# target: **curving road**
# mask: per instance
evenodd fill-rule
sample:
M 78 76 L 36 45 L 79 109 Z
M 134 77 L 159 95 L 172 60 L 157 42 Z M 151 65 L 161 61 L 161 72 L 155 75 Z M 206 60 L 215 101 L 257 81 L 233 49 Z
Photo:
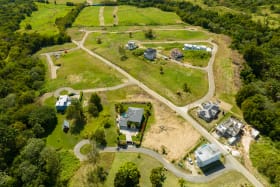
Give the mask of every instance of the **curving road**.
M 218 51 L 218 47 L 215 43 L 207 41 L 213 45 L 212 55 L 209 61 L 207 68 L 209 87 L 207 94 L 202 98 L 194 102 L 183 107 L 178 107 L 165 98 L 149 88 L 141 82 L 136 79 L 129 74 L 118 66 L 101 56 L 93 52 L 85 47 L 82 41 L 78 46 L 92 56 L 100 60 L 109 66 L 113 68 L 133 82 L 138 86 L 144 90 L 149 94 L 161 102 L 166 104 L 170 108 L 179 114 L 193 126 L 199 132 L 210 142 L 216 145 L 217 147 L 225 157 L 227 163 L 243 174 L 254 186 L 261 187 L 263 186 L 246 168 L 231 155 L 228 152 L 224 146 L 218 141 L 207 131 L 197 122 L 189 115 L 187 111 L 191 108 L 211 99 L 214 95 L 215 91 L 215 86 L 213 70 L 213 66 L 215 59 L 216 52 Z M 85 35 L 83 40 L 84 42 L 86 38 L 91 31 L 85 31 Z
M 259 187 L 263 186 L 246 168 L 231 155 L 228 152 L 224 146 L 218 141 L 207 131 L 197 122 L 189 115 L 187 111 L 191 108 L 211 99 L 214 95 L 215 91 L 215 85 L 213 71 L 213 66 L 215 59 L 216 52 L 218 51 L 218 46 L 211 41 L 202 41 L 207 42 L 213 45 L 212 55 L 209 61 L 208 66 L 203 69 L 207 71 L 209 84 L 208 83 L 209 88 L 207 94 L 202 98 L 194 102 L 182 107 L 178 107 L 171 102 L 154 91 L 141 82 L 136 79 L 118 66 L 114 64 L 110 61 L 86 48 L 84 45 L 84 43 L 89 33 L 96 32 L 104 32 L 102 31 L 85 31 L 84 30 L 85 34 L 81 42 L 71 41 L 74 43 L 81 49 L 85 51 L 90 55 L 100 60 L 104 63 L 113 68 L 123 75 L 128 79 L 130 84 L 135 84 L 144 90 L 149 94 L 161 102 L 166 104 L 170 108 L 174 111 L 182 116 L 186 120 L 210 142 L 216 145 L 223 154 L 225 156 L 227 168 L 231 168 L 236 170 L 240 172 L 255 186 Z M 191 177 L 180 171 L 173 168 L 175 168 L 172 164 L 168 165 L 161 155 L 157 155 L 150 150 L 142 148 L 136 150 L 136 148 L 128 148 L 130 149 L 120 151 L 135 152 L 139 152 L 150 155 L 160 161 L 172 172 L 176 175 L 184 178 L 191 181 L 196 182 L 196 180 L 201 181 L 208 181 L 212 179 L 206 179 L 210 176 L 202 176 L 201 175 L 202 179 L 195 179 Z M 159 30 L 184 30 L 182 29 L 156 29 Z M 114 151 L 113 148 L 107 148 L 103 151 Z M 77 152 L 80 150 L 79 146 L 82 144 L 78 144 L 78 148 L 75 147 Z M 193 40 L 188 42 L 194 42 Z M 92 91 L 97 89 L 91 89 Z M 217 177 L 214 174 L 213 177 Z M 116 32 L 110 32 L 113 33 L 118 33 Z M 126 32 L 131 32 L 130 30 Z M 175 40 L 171 42 L 176 42 Z M 106 91 L 106 88 L 103 89 Z
M 174 174 L 176 176 L 192 182 L 203 183 L 208 182 L 223 174 L 224 172 L 229 171 L 233 169 L 231 166 L 226 164 L 224 169 L 218 171 L 206 176 L 202 175 L 196 175 L 188 174 L 184 172 L 176 167 L 171 163 L 165 159 L 158 153 L 152 150 L 144 148 L 137 148 L 133 146 L 130 146 L 125 149 L 120 149 L 117 147 L 107 147 L 101 150 L 100 152 L 120 152 L 137 153 L 141 153 L 147 155 L 148 155 L 162 163 L 163 167 Z M 86 139 L 81 141 L 74 147 L 74 153 L 80 161 L 85 161 L 88 159 L 87 156 L 81 153 L 80 150 L 84 145 L 89 144 L 91 144 L 89 140 Z

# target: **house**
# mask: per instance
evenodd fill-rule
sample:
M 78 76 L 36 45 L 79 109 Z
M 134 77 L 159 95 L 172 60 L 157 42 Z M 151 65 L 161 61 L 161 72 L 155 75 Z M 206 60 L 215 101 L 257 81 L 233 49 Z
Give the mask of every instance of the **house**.
M 133 50 L 139 47 L 137 45 L 134 41 L 128 41 L 128 42 L 125 47 L 127 47 L 125 48 L 129 50 Z
M 212 163 L 221 159 L 220 158 L 221 153 L 218 149 L 214 144 L 204 144 L 195 151 L 195 156 L 197 164 L 199 167 L 203 167 Z
M 177 48 L 173 48 L 175 49 L 171 50 L 171 54 L 170 55 L 172 59 L 177 60 L 182 58 L 183 56 L 182 52 Z
M 156 51 L 157 53 L 156 49 L 151 48 L 147 48 L 144 53 L 144 57 L 149 60 L 154 60 L 156 57 Z
M 212 120 L 217 119 L 218 115 L 220 112 L 219 106 L 216 104 L 209 102 L 202 104 L 202 109 L 198 110 L 197 115 L 198 113 L 198 116 L 207 122 L 211 122 Z
M 228 138 L 235 137 L 241 132 L 241 131 L 244 125 L 240 122 L 237 120 L 233 118 L 229 118 L 229 119 L 223 122 L 216 127 L 216 131 L 218 135 L 225 137 L 230 137 Z M 230 141 L 229 139 L 228 141 Z
M 124 129 L 132 127 L 130 126 L 140 127 L 142 123 L 144 111 L 144 109 L 142 108 L 129 107 L 126 113 L 122 114 L 120 117 L 119 121 L 119 125 L 120 129 Z
M 64 120 L 63 125 L 63 130 L 66 134 L 70 128 L 70 123 L 66 120 Z
M 212 49 L 206 46 L 202 45 L 187 44 L 184 44 L 183 50 L 200 50 L 210 52 L 212 51 Z
M 56 102 L 56 110 L 60 112 L 64 112 L 69 105 L 71 104 L 71 100 L 69 96 L 67 95 L 61 95 Z

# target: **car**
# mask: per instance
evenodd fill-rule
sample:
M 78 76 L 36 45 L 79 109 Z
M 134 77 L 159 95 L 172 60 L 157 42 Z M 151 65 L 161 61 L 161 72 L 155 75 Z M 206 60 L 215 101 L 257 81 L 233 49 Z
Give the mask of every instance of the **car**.
M 191 158 L 189 156 L 187 159 L 190 164 L 193 165 L 193 162 Z

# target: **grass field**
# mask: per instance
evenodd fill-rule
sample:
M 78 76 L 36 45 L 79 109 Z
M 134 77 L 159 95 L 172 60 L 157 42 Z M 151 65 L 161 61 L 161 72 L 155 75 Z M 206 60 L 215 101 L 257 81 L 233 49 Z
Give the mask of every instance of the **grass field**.
M 146 187 L 150 187 L 152 186 L 149 178 L 150 176 L 151 170 L 156 167 L 162 166 L 162 164 L 149 156 L 141 154 L 135 153 L 115 153 L 115 157 L 113 162 L 108 176 L 106 182 L 105 181 L 104 187 L 110 187 L 114 186 L 114 178 L 116 173 L 121 165 L 122 165 L 126 162 L 134 162 L 137 166 L 141 174 L 140 182 L 140 186 Z M 167 177 L 163 185 L 168 187 L 168 186 L 172 187 L 177 185 L 177 178 L 171 173 L 170 172 L 166 172 Z
M 114 20 L 113 13 L 115 7 L 113 6 L 106 6 L 105 5 L 103 14 L 105 26 L 112 26 L 114 24 Z
M 178 16 L 174 13 L 161 11 L 160 9 L 154 8 L 139 8 L 131 6 L 119 6 L 118 9 L 118 13 L 117 13 L 119 20 L 119 25 L 173 25 L 182 23 L 182 22 L 179 16 Z
M 45 4 L 41 3 L 35 3 L 38 7 L 38 11 L 33 12 L 31 16 L 30 17 L 26 17 L 20 24 L 20 28 L 19 32 L 33 32 L 37 32 L 44 35 L 54 35 L 58 33 L 59 31 L 56 26 L 55 23 L 55 19 L 59 17 L 62 17 L 68 13 L 68 12 L 73 8 L 65 5 L 63 5 Z M 32 30 L 26 31 L 24 27 L 28 24 L 32 25 Z
M 48 47 L 42 48 L 39 52 L 38 50 L 37 54 L 47 53 L 48 52 L 61 51 L 68 50 L 76 47 L 77 46 L 73 43 L 67 43 L 60 45 L 56 45 Z
M 134 162 L 137 166 L 137 167 L 141 174 L 140 181 L 140 186 L 146 187 L 150 187 L 152 186 L 149 178 L 151 171 L 153 168 L 162 166 L 162 164 L 149 156 L 143 154 L 133 153 L 101 153 L 100 156 L 101 160 L 99 162 L 101 166 L 106 170 L 104 171 L 109 171 L 109 176 L 108 174 L 107 179 L 103 185 L 101 184 L 98 186 L 106 187 L 110 187 L 114 186 L 114 178 L 116 173 L 121 165 L 122 165 L 126 162 Z M 248 187 L 252 186 L 239 172 L 231 171 L 224 174 L 209 182 L 205 183 L 196 183 L 186 182 L 185 186 L 198 187 L 218 187 L 225 186 L 229 187 L 244 186 Z M 78 170 L 74 177 L 71 179 L 70 186 L 82 186 L 80 185 L 86 186 L 85 180 L 83 176 L 86 176 L 88 170 L 82 169 Z M 166 174 L 166 179 L 163 184 L 163 187 L 179 187 L 178 178 L 174 175 L 168 171 L 164 173 Z M 84 168 L 89 167 L 87 164 Z
M 84 27 L 82 26 L 89 27 L 98 26 L 100 25 L 99 20 L 99 11 L 100 7 L 98 6 L 91 6 L 83 9 L 82 11 L 78 16 L 73 24 L 74 27 Z
M 183 43 L 173 43 L 167 44 L 161 43 L 163 44 L 144 44 L 145 47 L 157 48 L 158 49 L 162 52 L 159 53 L 166 55 L 164 56 L 170 56 L 172 49 L 176 48 L 180 50 L 184 56 L 180 61 L 184 63 L 189 63 L 195 66 L 199 66 L 204 67 L 208 65 L 209 60 L 211 56 L 211 53 L 204 51 L 186 50 L 182 50 L 183 46 Z M 195 43 L 198 45 L 201 45 L 199 44 Z
M 89 55 L 86 52 L 79 50 L 62 55 L 59 59 L 55 59 L 55 64 L 59 64 L 62 66 L 58 69 L 57 74 L 57 79 L 49 80 L 46 85 L 46 89 L 50 91 L 65 86 L 69 86 L 75 89 L 84 89 L 89 88 L 104 87 L 113 86 L 122 83 L 123 77 L 114 70 L 108 67 L 98 60 L 93 57 Z
M 242 63 L 242 58 L 235 52 L 230 49 L 229 46 L 231 42 L 229 38 L 219 35 L 221 36 L 216 36 L 214 40 L 218 44 L 219 48 L 218 52 L 217 52 L 213 70 L 214 70 L 215 79 L 216 91 L 216 97 L 232 105 L 232 109 L 231 110 L 234 114 L 238 116 L 242 116 L 242 112 L 241 111 L 236 104 L 235 99 L 235 95 L 237 92 L 238 88 L 238 84 L 240 84 L 239 75 L 239 74 L 236 70 L 237 67 L 231 62 L 235 61 L 241 63 Z
M 136 57 L 131 54 L 131 52 L 127 52 L 128 59 L 125 61 L 120 61 L 120 56 L 118 50 L 118 46 L 124 44 L 124 42 L 128 40 L 128 34 L 115 34 L 115 37 L 113 34 L 108 35 L 106 34 L 98 34 L 94 33 L 96 34 L 91 34 L 89 38 L 86 42 L 87 47 L 103 56 L 124 69 L 137 79 L 141 81 L 149 87 L 162 95 L 176 104 L 183 105 L 199 98 L 203 96 L 207 92 L 208 86 L 207 76 L 205 72 L 198 70 L 190 69 L 165 61 L 159 61 L 156 63 L 152 63 L 143 59 L 143 57 Z M 182 94 L 182 96 L 176 95 L 177 91 L 181 91 L 184 83 L 186 83 L 190 86 L 191 90 L 191 94 Z M 101 37 L 102 44 L 98 45 L 95 41 L 97 37 Z M 162 67 L 164 71 L 164 74 L 160 75 L 160 67 Z M 111 36 L 114 36 L 112 39 Z

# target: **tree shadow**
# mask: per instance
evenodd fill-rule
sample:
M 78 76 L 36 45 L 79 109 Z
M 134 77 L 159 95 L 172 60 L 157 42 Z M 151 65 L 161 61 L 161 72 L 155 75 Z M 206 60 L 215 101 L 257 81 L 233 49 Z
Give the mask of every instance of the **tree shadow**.
M 86 119 L 82 119 L 78 120 L 74 120 L 73 124 L 71 125 L 70 132 L 73 134 L 78 134 L 83 130 L 86 123 Z

